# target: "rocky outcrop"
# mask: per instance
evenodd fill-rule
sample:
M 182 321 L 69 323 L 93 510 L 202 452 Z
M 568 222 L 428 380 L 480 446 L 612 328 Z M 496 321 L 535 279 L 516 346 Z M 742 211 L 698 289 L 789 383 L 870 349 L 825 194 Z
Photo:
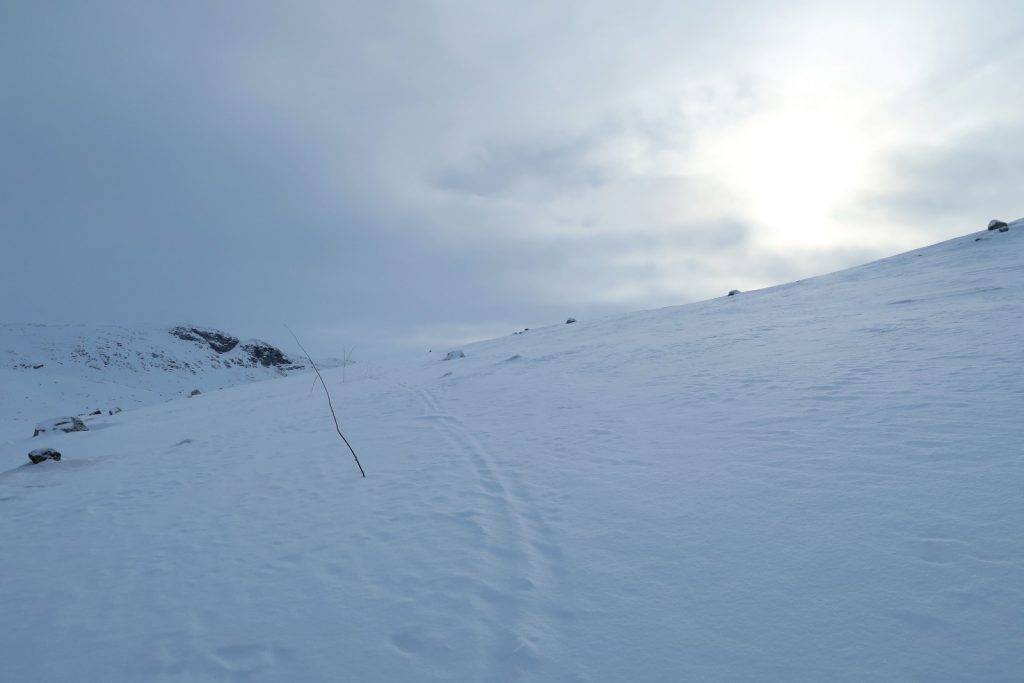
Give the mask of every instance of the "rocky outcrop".
M 234 365 L 271 368 L 286 370 L 300 369 L 302 366 L 293 362 L 280 349 L 260 340 L 251 340 L 243 343 L 236 337 L 213 329 L 190 326 L 180 326 L 169 329 L 169 333 L 181 340 L 193 342 L 210 348 L 219 355 L 230 354 L 222 359 L 224 363 Z M 240 357 L 237 353 L 229 354 L 236 349 L 241 352 Z
M 242 349 L 254 363 L 258 363 L 264 367 L 270 367 L 289 368 L 294 365 L 290 359 L 279 349 L 264 342 L 257 340 L 253 340 L 242 345 Z
M 208 344 L 213 350 L 220 354 L 229 352 L 239 344 L 239 339 L 217 330 L 195 327 L 175 327 L 169 330 L 170 334 L 182 340 Z
M 56 431 L 60 431 L 66 433 L 84 431 L 88 431 L 88 429 L 82 420 L 77 417 L 61 417 L 45 421 L 36 425 L 33 436 L 34 437 L 47 432 Z

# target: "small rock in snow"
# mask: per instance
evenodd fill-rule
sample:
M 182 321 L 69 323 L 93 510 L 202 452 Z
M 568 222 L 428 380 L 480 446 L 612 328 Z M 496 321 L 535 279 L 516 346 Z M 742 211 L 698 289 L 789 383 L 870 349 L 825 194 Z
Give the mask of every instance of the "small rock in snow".
M 28 457 L 33 464 L 37 464 L 45 460 L 50 459 L 57 461 L 61 461 L 61 453 L 51 448 L 41 448 L 33 450 L 28 453 Z
M 194 389 L 189 395 L 189 397 L 193 397 L 201 394 L 200 390 L 196 389 Z
M 442 360 L 446 361 L 465 357 L 464 351 L 460 350 L 451 350 Z
M 741 293 L 741 291 L 736 289 L 735 289 L 728 291 L 728 296 L 734 296 Z
M 996 219 L 989 220 L 988 229 L 990 231 L 998 229 L 1005 232 L 1008 228 L 1008 224 L 1004 221 Z
M 576 322 L 576 319 L 571 317 L 566 320 L 566 324 L 571 324 Z

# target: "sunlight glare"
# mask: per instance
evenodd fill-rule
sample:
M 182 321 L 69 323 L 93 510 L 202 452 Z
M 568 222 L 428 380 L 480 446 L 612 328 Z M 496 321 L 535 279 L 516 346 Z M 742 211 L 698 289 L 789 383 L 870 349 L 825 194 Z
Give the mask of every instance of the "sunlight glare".
M 709 165 L 744 205 L 745 213 L 753 216 L 764 229 L 763 239 L 777 245 L 826 245 L 836 240 L 834 219 L 836 212 L 864 181 L 868 143 L 860 138 L 854 122 L 841 112 L 791 107 L 757 114 L 714 137 L 714 141 L 708 145 Z

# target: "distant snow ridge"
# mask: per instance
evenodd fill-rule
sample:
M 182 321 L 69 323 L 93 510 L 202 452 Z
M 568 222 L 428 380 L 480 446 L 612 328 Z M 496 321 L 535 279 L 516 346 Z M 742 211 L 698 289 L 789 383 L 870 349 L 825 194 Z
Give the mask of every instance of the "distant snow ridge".
M 112 414 L 114 406 L 140 406 L 185 396 L 195 388 L 205 393 L 221 388 L 277 377 L 305 369 L 305 364 L 293 361 L 284 351 L 266 342 L 254 339 L 245 341 L 218 329 L 189 325 L 168 327 L 144 326 L 22 325 L 0 323 L 0 384 L 5 388 L 0 397 L 0 435 L 30 433 L 37 421 L 55 415 L 79 415 L 97 410 Z

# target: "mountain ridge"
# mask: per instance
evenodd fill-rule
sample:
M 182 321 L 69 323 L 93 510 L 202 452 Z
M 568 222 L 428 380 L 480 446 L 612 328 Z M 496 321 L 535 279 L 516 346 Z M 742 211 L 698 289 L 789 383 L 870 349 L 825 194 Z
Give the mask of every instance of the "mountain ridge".
M 305 370 L 306 361 L 296 362 L 280 349 L 258 339 L 243 340 L 217 329 L 191 325 L 59 325 L 32 323 L 21 325 L 0 323 L 0 380 L 6 389 L 0 400 L 0 438 L 10 429 L 25 429 L 29 423 L 62 414 L 75 415 L 96 410 L 106 412 L 116 407 L 126 409 L 189 395 L 194 390 L 205 391 L 282 376 Z

